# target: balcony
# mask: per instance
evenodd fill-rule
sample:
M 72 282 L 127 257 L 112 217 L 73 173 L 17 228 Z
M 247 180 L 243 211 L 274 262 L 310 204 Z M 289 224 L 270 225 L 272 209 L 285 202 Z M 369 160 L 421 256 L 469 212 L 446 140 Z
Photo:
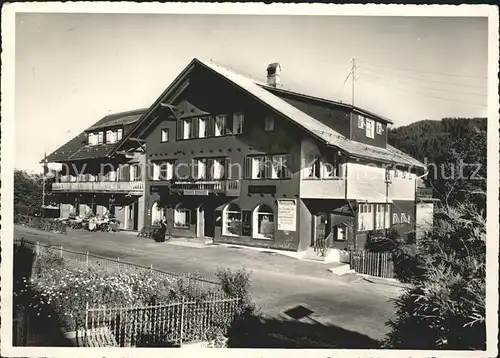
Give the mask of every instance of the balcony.
M 103 181 L 99 182 L 61 182 L 52 184 L 52 192 L 91 192 L 124 193 L 133 193 L 142 194 L 144 190 L 144 182 L 138 181 Z
M 175 192 L 181 193 L 184 195 L 198 195 L 219 194 L 224 194 L 230 196 L 240 196 L 241 184 L 239 180 L 212 180 L 210 181 L 180 182 L 174 182 L 170 187 L 170 191 Z

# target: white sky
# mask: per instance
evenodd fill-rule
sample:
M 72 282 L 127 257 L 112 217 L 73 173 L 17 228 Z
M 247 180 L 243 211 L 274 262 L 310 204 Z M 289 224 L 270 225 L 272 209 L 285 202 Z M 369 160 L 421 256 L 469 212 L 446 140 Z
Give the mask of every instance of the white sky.
M 42 14 L 18 13 L 16 17 L 15 110 L 15 168 L 40 171 L 44 150 L 49 153 L 108 113 L 138 108 L 148 107 L 193 57 L 213 60 L 258 79 L 265 79 L 266 64 L 277 61 L 282 65 L 282 83 L 286 88 L 351 103 L 351 82 L 342 85 L 350 69 L 350 58 L 355 57 L 359 65 L 355 94 L 355 104 L 392 119 L 397 127 L 425 119 L 440 119 L 444 117 L 486 116 L 487 52 L 487 18 L 448 18 L 301 16 L 84 14 Z

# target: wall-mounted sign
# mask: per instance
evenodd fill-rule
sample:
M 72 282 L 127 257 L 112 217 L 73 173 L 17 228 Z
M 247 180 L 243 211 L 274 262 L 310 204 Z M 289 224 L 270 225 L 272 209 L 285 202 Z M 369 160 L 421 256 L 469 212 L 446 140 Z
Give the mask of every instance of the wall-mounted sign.
M 278 226 L 278 230 L 285 231 L 296 231 L 296 201 L 290 199 L 288 200 L 278 200 L 278 217 L 277 222 Z

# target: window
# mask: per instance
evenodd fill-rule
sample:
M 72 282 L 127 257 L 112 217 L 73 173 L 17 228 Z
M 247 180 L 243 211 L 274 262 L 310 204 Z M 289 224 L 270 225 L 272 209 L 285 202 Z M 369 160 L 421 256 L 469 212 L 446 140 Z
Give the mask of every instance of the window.
M 381 135 L 382 133 L 383 135 L 384 130 L 382 124 L 383 123 L 376 122 L 376 130 L 377 134 Z
M 359 206 L 358 217 L 358 231 L 366 231 L 373 230 L 374 226 L 373 204 L 360 204 Z
M 307 171 L 307 178 L 316 179 L 322 178 L 321 177 L 321 162 L 319 157 L 317 156 L 310 156 L 307 160 L 308 164 Z
M 391 204 L 385 204 L 385 229 L 389 229 L 391 226 L 390 217 L 391 219 Z
M 253 157 L 252 160 L 252 173 L 251 178 L 254 179 L 264 179 L 266 176 L 266 167 L 267 161 L 265 156 L 260 156 L 258 157 Z
M 131 164 L 129 168 L 130 172 L 130 181 L 139 181 L 141 180 L 140 165 L 138 164 Z
M 183 203 L 178 203 L 174 210 L 174 227 L 176 228 L 189 229 L 190 223 L 190 210 L 186 208 L 181 204 Z
M 321 178 L 324 179 L 329 179 L 334 177 L 335 176 L 335 172 L 334 167 L 332 163 L 324 162 L 322 162 L 321 165 Z
M 335 158 L 321 158 L 318 156 L 312 156 L 307 159 L 307 167 L 306 178 L 313 179 L 331 179 L 339 175 L 340 169 L 340 162 Z
M 101 132 L 98 132 L 98 144 L 103 144 L 103 138 L 104 140 L 103 135 L 105 133 Z
M 161 130 L 161 141 L 162 143 L 170 141 L 169 140 L 169 129 L 167 128 L 165 128 Z
M 106 142 L 107 144 L 111 144 L 116 143 L 117 139 L 117 132 L 111 130 L 107 130 L 109 131 L 106 131 Z
M 203 158 L 199 159 L 193 159 L 192 174 L 192 178 L 194 179 L 198 179 L 198 180 L 207 178 L 207 160 L 206 158 Z
M 216 180 L 221 179 L 223 178 L 225 169 L 224 167 L 225 159 L 223 158 L 214 158 L 210 169 L 211 171 L 211 178 Z
M 187 139 L 192 138 L 194 133 L 192 132 L 193 123 L 192 119 L 186 119 L 184 120 L 183 121 L 183 139 Z
M 273 239 L 274 235 L 274 214 L 272 210 L 269 206 L 265 205 L 261 205 L 254 210 L 254 237 L 262 239 Z
M 344 223 L 334 227 L 335 228 L 334 239 L 337 241 L 346 241 L 348 236 L 348 228 L 346 224 Z
M 226 134 L 226 126 L 227 116 L 225 115 L 217 115 L 215 121 L 215 136 L 222 136 Z
M 223 219 L 222 225 L 223 231 L 223 235 L 232 236 L 240 236 L 242 231 L 242 215 L 241 210 L 239 206 L 235 204 L 229 204 L 224 208 L 223 213 Z
M 290 160 L 288 155 L 277 155 L 272 157 L 272 169 L 271 178 L 276 179 L 281 179 L 288 178 L 290 177 L 290 173 L 288 169 Z
M 387 226 L 385 225 L 386 213 L 385 215 L 386 205 L 384 204 L 376 204 L 375 206 L 376 210 L 375 217 L 375 229 L 383 229 Z
M 152 180 L 159 180 L 160 178 L 160 163 L 156 162 L 153 162 L 153 171 Z
M 208 136 L 207 129 L 208 129 L 207 124 L 207 118 L 199 118 L 198 127 L 198 137 L 201 138 Z
M 123 130 L 124 129 L 121 128 L 117 129 L 117 141 L 120 141 L 122 139 L 123 135 Z
M 374 138 L 374 121 L 370 119 L 368 119 L 367 117 L 365 126 L 366 128 L 366 136 L 370 138 Z
M 269 116 L 265 118 L 265 122 L 264 129 L 266 132 L 271 132 L 275 130 L 275 127 L 274 118 Z
M 401 178 L 404 179 L 406 178 L 406 174 L 407 174 L 406 170 L 402 170 L 401 173 Z
M 171 180 L 173 177 L 173 170 L 175 161 L 168 161 L 166 162 L 162 162 L 160 165 L 160 179 L 163 180 Z
M 97 143 L 97 136 L 93 133 L 89 133 L 88 136 L 88 144 L 91 145 L 96 145 Z
M 365 118 L 363 116 L 359 115 L 357 116 L 358 120 L 358 128 L 362 129 L 363 127 L 364 129 L 365 123 Z
M 235 113 L 233 116 L 233 134 L 241 134 L 243 133 L 244 117 L 243 113 Z

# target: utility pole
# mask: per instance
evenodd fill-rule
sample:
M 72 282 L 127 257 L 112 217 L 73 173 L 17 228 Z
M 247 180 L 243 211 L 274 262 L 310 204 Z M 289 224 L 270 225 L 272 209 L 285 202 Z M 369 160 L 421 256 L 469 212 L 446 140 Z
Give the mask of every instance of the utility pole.
M 355 72 L 357 67 L 356 64 L 356 60 L 354 56 L 351 60 L 352 65 L 351 70 L 352 89 L 352 94 L 351 105 L 354 106 L 355 92 L 355 88 L 356 74 Z

